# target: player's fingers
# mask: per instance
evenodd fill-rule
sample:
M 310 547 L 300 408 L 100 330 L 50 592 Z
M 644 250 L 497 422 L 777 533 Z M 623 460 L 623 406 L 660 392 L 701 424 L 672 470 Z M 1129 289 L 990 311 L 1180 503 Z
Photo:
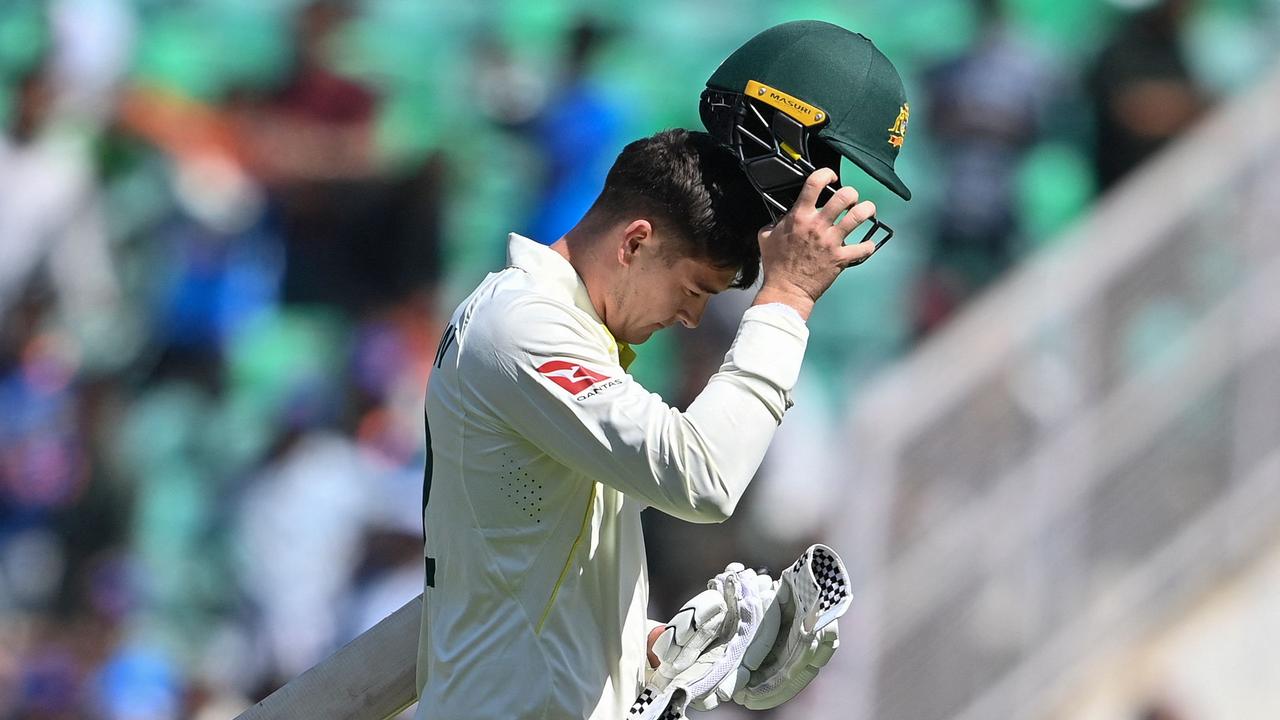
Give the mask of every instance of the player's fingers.
M 815 209 L 817 200 L 823 187 L 838 180 L 837 172 L 829 168 L 824 167 L 816 170 L 807 177 L 792 208 Z
M 852 187 L 846 186 L 839 189 L 826 203 L 820 210 L 821 216 L 834 226 L 841 213 L 857 203 L 858 192 Z
M 837 252 L 838 262 L 842 268 L 846 268 L 860 264 L 872 255 L 876 249 L 874 241 L 870 240 L 857 244 L 841 247 Z
M 842 237 L 846 237 L 853 232 L 854 229 L 867 220 L 875 215 L 876 209 L 873 201 L 864 201 L 854 205 L 836 225 L 842 233 Z

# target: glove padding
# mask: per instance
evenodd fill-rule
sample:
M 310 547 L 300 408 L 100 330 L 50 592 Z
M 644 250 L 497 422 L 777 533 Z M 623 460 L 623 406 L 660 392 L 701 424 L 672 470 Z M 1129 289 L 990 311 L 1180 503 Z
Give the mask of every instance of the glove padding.
M 721 681 L 708 691 L 691 696 L 690 707 L 702 711 L 712 710 L 723 702 L 729 701 L 738 690 L 746 687 L 752 670 L 759 667 L 770 650 L 774 638 L 778 635 L 781 621 L 781 610 L 774 597 L 780 586 L 779 581 L 769 580 L 767 585 L 758 586 L 758 591 L 764 609 L 762 617 L 754 637 L 744 653 L 741 660 L 732 673 L 726 673 Z M 770 576 L 759 573 L 758 578 L 767 580 Z
M 718 685 L 738 671 L 764 616 L 764 591 L 768 591 L 775 585 L 769 575 L 756 573 L 737 563 L 733 563 L 708 583 L 708 589 L 693 598 L 674 616 L 651 648 L 660 661 L 643 692 L 633 705 L 627 717 L 644 718 L 681 718 L 691 698 L 713 694 Z
M 697 699 L 693 706 L 699 709 L 710 709 L 730 699 L 752 710 L 773 708 L 789 700 L 806 687 L 831 658 L 839 643 L 837 618 L 846 612 L 852 601 L 850 578 L 840 557 L 829 546 L 814 544 L 784 573 L 772 588 L 772 597 L 766 608 L 766 619 L 744 656 L 743 665 L 718 685 L 712 693 Z
M 832 619 L 829 624 L 811 634 L 798 631 L 801 623 L 791 623 L 791 631 L 785 637 L 780 634 L 763 666 L 750 672 L 747 682 L 736 685 L 731 696 L 733 701 L 749 709 L 758 710 L 774 708 L 793 698 L 812 681 L 820 669 L 828 663 L 839 645 L 838 621 Z M 778 602 L 784 607 L 791 599 L 785 598 Z M 779 595 L 785 594 L 787 590 L 780 589 Z M 778 645 L 782 645 L 782 651 L 777 653 Z M 788 613 L 784 610 L 784 618 Z
M 775 582 L 734 562 L 708 584 L 709 590 L 696 596 L 677 616 L 653 645 L 661 664 L 628 713 L 628 718 L 680 720 L 688 706 L 707 711 L 730 699 L 750 709 L 769 709 L 788 701 L 806 687 L 838 648 L 838 617 L 847 611 L 852 601 L 850 578 L 840 557 L 829 546 L 814 544 Z

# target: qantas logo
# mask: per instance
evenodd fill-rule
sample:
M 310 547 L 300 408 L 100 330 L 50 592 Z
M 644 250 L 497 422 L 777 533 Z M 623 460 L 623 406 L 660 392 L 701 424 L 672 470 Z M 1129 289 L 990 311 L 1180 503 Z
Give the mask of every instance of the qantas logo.
M 572 395 L 576 395 L 595 384 L 610 379 L 606 376 L 576 363 L 560 360 L 551 360 L 538 367 L 537 371 L 564 389 Z

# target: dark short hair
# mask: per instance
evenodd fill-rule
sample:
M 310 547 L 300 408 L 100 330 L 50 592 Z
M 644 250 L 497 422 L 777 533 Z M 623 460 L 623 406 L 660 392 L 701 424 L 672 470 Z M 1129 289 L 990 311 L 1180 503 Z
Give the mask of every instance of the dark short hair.
M 757 231 L 771 220 L 766 209 L 733 154 L 706 133 L 674 128 L 628 144 L 621 152 L 607 175 L 604 188 L 585 218 L 591 224 L 637 218 L 647 219 L 660 231 L 678 241 L 677 251 L 683 256 L 703 260 L 719 268 L 736 268 L 738 273 L 730 287 L 741 288 L 752 286 L 759 274 L 760 254 Z

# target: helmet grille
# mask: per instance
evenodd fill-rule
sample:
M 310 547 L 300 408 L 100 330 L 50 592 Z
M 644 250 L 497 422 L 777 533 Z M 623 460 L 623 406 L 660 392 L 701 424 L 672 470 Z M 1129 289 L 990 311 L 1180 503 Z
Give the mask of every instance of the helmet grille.
M 816 135 L 816 128 L 807 128 L 784 112 L 743 94 L 708 88 L 702 93 L 700 107 L 701 117 L 709 132 L 735 153 L 750 182 L 761 196 L 773 220 L 777 222 L 795 202 L 806 178 L 821 166 L 835 170 L 838 179 L 824 187 L 818 199 L 819 207 L 829 201 L 840 187 L 840 154 Z M 868 221 L 869 227 L 859 243 L 870 239 L 880 231 L 884 235 L 876 240 L 877 249 L 891 238 L 894 230 L 873 216 Z

